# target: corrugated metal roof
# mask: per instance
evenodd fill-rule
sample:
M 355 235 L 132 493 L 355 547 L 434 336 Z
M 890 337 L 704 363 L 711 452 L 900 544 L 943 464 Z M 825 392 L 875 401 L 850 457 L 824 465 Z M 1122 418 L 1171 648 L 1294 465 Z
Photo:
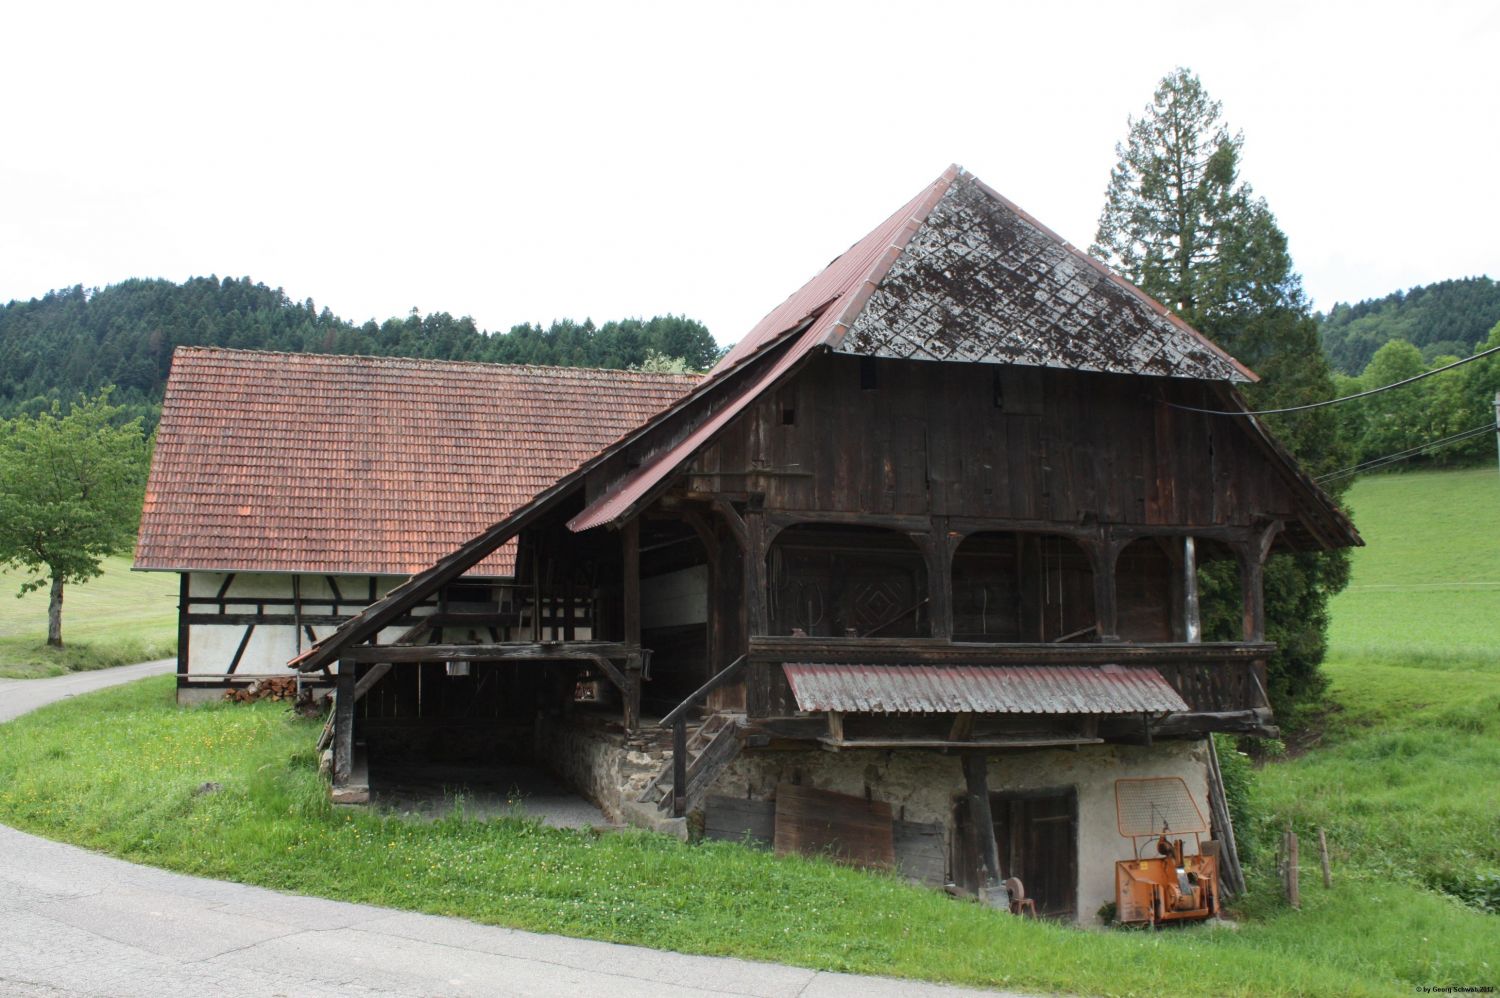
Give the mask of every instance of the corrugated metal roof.
M 626 432 L 691 390 L 700 379 L 688 376 L 605 370 L 182 347 L 174 353 L 136 547 L 136 568 L 408 575 L 432 563 L 522 505 Z M 476 575 L 503 576 L 513 573 L 514 544 L 508 544 L 474 567 Z
M 783 666 L 799 708 L 808 711 L 834 711 L 850 713 L 1111 714 L 1187 711 L 1189 706 L 1155 668 L 1077 667 L 922 666 L 800 663 Z

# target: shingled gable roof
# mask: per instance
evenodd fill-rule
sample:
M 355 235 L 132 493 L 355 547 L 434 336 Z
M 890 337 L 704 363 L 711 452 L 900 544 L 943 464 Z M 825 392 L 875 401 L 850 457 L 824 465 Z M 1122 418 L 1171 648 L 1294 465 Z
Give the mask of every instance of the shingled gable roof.
M 714 373 L 730 370 L 800 326 L 804 329 L 774 367 L 671 448 L 647 462 L 571 520 L 568 527 L 578 532 L 620 520 L 640 505 L 750 402 L 818 349 L 886 358 L 983 362 L 1228 382 L 1256 381 L 1254 373 L 1137 288 L 1068 243 L 977 179 L 954 166 L 770 313 L 726 356 Z
M 136 549 L 137 569 L 404 575 L 423 569 L 505 516 L 619 437 L 691 390 L 698 377 L 605 370 L 468 363 L 399 358 L 298 354 L 183 347 L 174 354 Z M 504 545 L 473 567 L 475 575 L 504 576 L 513 572 L 514 545 Z

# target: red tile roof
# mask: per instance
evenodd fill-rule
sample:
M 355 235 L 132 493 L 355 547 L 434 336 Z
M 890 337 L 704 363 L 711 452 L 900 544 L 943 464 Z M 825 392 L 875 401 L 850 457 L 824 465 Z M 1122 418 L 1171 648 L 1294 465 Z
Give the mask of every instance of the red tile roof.
M 496 522 L 693 387 L 697 377 L 590 369 L 518 366 L 391 358 L 278 353 L 185 347 L 174 354 L 138 538 L 135 565 L 140 569 L 407 575 L 423 569 Z M 514 544 L 506 544 L 475 567 L 472 574 L 494 576 L 513 572 Z

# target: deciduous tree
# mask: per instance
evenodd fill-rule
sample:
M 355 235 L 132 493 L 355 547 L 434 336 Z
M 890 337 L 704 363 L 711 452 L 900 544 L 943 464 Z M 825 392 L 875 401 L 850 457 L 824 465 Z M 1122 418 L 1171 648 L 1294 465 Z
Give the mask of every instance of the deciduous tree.
M 104 556 L 130 548 L 138 524 L 148 455 L 139 419 L 121 423 L 122 408 L 110 404 L 107 391 L 92 398 L 82 398 L 65 412 L 59 402 L 37 415 L 23 415 L 0 423 L 0 564 L 18 566 L 33 576 L 22 583 L 18 596 L 50 586 L 48 645 L 62 645 L 61 618 L 64 586 L 98 576 Z

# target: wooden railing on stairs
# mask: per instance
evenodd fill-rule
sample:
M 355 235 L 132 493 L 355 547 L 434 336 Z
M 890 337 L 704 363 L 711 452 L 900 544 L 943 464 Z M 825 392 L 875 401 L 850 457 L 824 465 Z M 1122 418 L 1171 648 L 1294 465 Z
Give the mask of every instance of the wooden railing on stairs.
M 686 811 L 688 780 L 687 726 L 688 716 L 700 703 L 704 703 L 711 692 L 736 680 L 744 670 L 747 663 L 747 656 L 741 656 L 706 682 L 659 721 L 661 727 L 670 727 L 673 731 L 673 769 L 672 812 L 675 817 L 683 817 Z

